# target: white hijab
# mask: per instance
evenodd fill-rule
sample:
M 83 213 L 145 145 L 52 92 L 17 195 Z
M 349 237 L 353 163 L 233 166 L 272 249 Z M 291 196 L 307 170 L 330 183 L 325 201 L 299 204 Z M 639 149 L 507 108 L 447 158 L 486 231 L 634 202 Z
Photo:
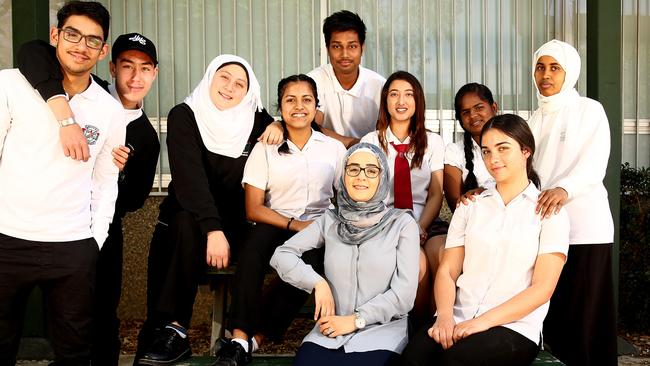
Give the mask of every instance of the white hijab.
M 542 189 L 553 188 L 560 176 L 564 174 L 569 167 L 565 167 L 562 162 L 564 158 L 578 154 L 574 150 L 579 148 L 581 139 L 580 122 L 579 95 L 575 88 L 580 73 L 581 63 L 580 57 L 575 48 L 567 43 L 557 40 L 552 40 L 542 45 L 533 55 L 533 81 L 537 89 L 537 95 L 539 107 L 530 118 L 529 123 L 537 144 L 534 159 L 534 166 L 540 177 Z M 541 95 L 534 79 L 535 67 L 541 56 L 552 56 L 561 66 L 565 72 L 565 79 L 560 92 L 548 97 Z
M 242 58 L 234 55 L 223 54 L 213 59 L 207 68 L 204 77 L 190 95 L 183 101 L 191 108 L 194 113 L 201 137 L 207 149 L 213 153 L 234 158 L 241 156 L 253 127 L 255 112 L 263 109 L 260 94 L 260 86 L 249 63 Z M 210 88 L 214 74 L 224 63 L 237 62 L 244 66 L 248 75 L 248 89 L 247 93 L 238 105 L 226 110 L 219 110 L 212 101 L 210 95 Z
M 579 96 L 575 88 L 575 86 L 579 77 L 581 68 L 581 60 L 579 55 L 575 48 L 567 43 L 554 39 L 544 44 L 534 53 L 532 69 L 533 84 L 535 85 L 539 108 L 553 110 L 558 108 L 565 104 L 570 98 Z M 560 92 L 552 96 L 547 97 L 540 94 L 539 90 L 535 81 L 535 70 L 538 59 L 543 56 L 551 56 L 560 64 L 566 73 L 564 82 Z

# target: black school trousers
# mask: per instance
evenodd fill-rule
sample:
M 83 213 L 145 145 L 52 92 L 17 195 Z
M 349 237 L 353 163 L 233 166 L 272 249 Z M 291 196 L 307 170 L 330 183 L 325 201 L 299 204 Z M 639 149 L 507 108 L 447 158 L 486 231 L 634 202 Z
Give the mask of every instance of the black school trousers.
M 0 365 L 14 365 L 22 330 L 29 293 L 37 286 L 42 290 L 46 304 L 49 338 L 55 354 L 56 365 L 90 365 L 90 342 L 93 294 L 95 283 L 95 267 L 99 249 L 94 238 L 63 242 L 42 242 L 25 240 L 0 234 Z
M 548 314 L 544 322 L 544 339 L 553 355 L 569 366 L 578 365 L 617 365 L 617 337 L 613 287 L 611 254 L 612 244 L 580 244 L 570 246 L 566 262 L 551 300 Z
M 122 221 L 121 217 L 115 216 L 109 228 L 109 234 L 98 256 L 96 269 L 95 300 L 93 310 L 93 327 L 91 351 L 92 366 L 118 366 L 121 343 L 119 336 L 120 321 L 118 317 L 118 308 L 121 296 L 123 255 L 123 244 Z
M 264 278 L 269 269 L 269 262 L 276 248 L 292 237 L 295 233 L 266 224 L 257 223 L 251 229 L 240 250 L 232 290 L 231 318 L 229 324 L 229 328 L 243 330 L 250 338 L 258 332 L 270 339 L 277 341 L 281 339 L 293 320 L 309 297 L 310 294 L 277 278 L 263 289 Z M 323 273 L 324 248 L 307 251 L 303 254 L 301 259 L 319 273 Z
M 428 329 L 434 324 L 435 320 L 420 329 L 409 342 L 396 365 L 411 366 L 439 365 L 444 366 L 528 366 L 534 361 L 540 347 L 529 339 L 511 329 L 500 326 L 489 329 L 460 340 L 446 350 L 432 338 L 428 334 Z

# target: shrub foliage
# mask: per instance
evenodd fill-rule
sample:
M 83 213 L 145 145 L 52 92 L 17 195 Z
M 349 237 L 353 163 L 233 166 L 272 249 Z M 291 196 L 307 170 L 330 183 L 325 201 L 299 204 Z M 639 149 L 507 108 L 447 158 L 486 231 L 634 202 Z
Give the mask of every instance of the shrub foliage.
M 644 332 L 650 330 L 650 168 L 634 169 L 627 163 L 621 167 L 621 193 L 620 234 L 621 239 L 620 262 L 620 269 L 619 320 L 624 329 L 631 331 L 639 331 Z

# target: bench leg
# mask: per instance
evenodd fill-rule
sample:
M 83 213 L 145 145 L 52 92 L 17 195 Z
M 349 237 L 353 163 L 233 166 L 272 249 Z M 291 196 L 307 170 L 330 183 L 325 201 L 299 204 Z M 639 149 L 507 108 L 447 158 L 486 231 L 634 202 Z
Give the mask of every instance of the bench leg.
M 224 335 L 225 328 L 224 327 L 225 316 L 227 305 L 227 298 L 228 292 L 227 279 L 223 279 L 216 281 L 212 284 L 213 301 L 212 302 L 212 319 L 211 334 L 210 355 L 215 356 L 215 347 L 216 341 Z

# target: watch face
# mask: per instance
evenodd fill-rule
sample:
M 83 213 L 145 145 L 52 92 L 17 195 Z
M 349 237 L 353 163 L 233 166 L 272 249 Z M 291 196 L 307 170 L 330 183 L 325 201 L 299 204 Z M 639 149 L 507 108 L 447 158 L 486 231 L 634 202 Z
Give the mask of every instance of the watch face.
M 365 327 L 365 320 L 363 318 L 357 317 L 355 320 L 355 326 L 359 329 L 361 329 Z

